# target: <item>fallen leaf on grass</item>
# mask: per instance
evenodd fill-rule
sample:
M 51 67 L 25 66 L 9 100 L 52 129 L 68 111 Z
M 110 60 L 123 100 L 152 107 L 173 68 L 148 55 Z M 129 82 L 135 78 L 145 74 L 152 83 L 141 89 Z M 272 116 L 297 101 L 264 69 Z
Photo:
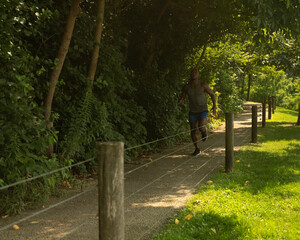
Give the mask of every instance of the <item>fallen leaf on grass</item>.
M 19 228 L 19 226 L 18 225 L 14 225 L 11 227 L 15 230 L 18 230 Z
M 4 219 L 8 217 L 10 215 L 5 215 L 1 217 L 3 218 L 1 219 Z
M 189 215 L 185 216 L 185 219 L 189 220 L 194 216 L 192 214 L 187 214 Z
M 212 231 L 216 234 L 217 234 L 216 229 L 212 228 L 211 227 L 211 231 Z
M 249 169 L 251 166 L 249 163 L 248 165 Z
M 179 224 L 179 220 L 177 219 L 175 219 L 175 224 Z

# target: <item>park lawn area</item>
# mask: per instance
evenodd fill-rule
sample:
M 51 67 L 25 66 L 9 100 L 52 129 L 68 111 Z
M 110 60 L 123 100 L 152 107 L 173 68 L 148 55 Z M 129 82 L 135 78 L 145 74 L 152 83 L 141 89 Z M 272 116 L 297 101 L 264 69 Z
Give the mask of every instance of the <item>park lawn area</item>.
M 272 120 L 268 120 L 264 129 L 258 128 L 258 144 L 245 144 L 235 155 L 234 170 L 231 174 L 221 171 L 208 181 L 187 203 L 186 207 L 175 216 L 171 220 L 164 230 L 155 235 L 153 239 L 157 240 L 210 239 L 230 240 L 245 239 L 268 239 L 273 240 L 284 239 L 293 240 L 300 239 L 300 127 L 294 125 L 297 121 L 297 112 L 292 111 L 281 108 L 277 108 Z

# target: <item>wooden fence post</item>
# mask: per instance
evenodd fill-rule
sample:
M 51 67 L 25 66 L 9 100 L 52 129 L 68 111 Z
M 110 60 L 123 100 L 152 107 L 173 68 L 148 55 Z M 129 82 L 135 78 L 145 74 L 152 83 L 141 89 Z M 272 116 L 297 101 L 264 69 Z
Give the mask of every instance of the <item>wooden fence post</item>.
M 274 115 L 276 108 L 276 96 L 272 96 L 272 112 Z
M 266 101 L 264 97 L 262 105 L 262 128 L 265 128 L 266 116 Z
M 226 122 L 225 143 L 225 172 L 231 172 L 233 168 L 234 152 L 234 113 L 227 113 L 225 114 Z
M 125 230 L 124 207 L 124 142 L 105 142 L 103 143 L 99 143 L 98 148 L 98 154 L 99 170 L 98 177 L 99 199 L 98 203 L 99 211 L 99 240 L 125 240 Z
M 256 106 L 252 106 L 252 143 L 257 143 L 257 106 L 255 105 Z
M 270 96 L 268 98 L 268 119 L 271 119 L 272 117 L 272 100 Z
M 299 108 L 298 111 L 298 119 L 296 125 L 300 125 L 300 102 L 298 108 Z

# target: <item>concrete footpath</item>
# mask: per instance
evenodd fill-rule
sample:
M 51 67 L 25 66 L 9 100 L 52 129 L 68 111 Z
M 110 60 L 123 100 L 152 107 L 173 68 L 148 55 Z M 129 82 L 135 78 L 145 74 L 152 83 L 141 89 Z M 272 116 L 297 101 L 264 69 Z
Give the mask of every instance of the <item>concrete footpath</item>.
M 225 141 L 224 124 L 209 134 L 208 140 L 199 144 L 202 153 L 194 157 L 190 156 L 195 147 L 189 142 L 174 146 L 160 153 L 151 155 L 152 163 L 142 167 L 138 165 L 125 165 L 125 227 L 126 240 L 151 239 L 152 235 L 162 228 L 174 214 L 184 207 L 187 200 L 215 173 L 221 170 L 225 162 Z M 27 211 L 17 216 L 0 219 L 0 240 L 45 239 L 67 239 L 71 240 L 82 239 L 98 239 L 97 195 L 96 181 L 92 181 L 86 188 L 87 192 L 67 202 L 28 219 L 18 223 L 19 229 L 15 230 L 11 227 L 1 231 L 3 227 L 18 220 L 44 210 L 64 199 L 53 199 L 45 204 L 45 208 L 32 211 Z M 235 152 L 244 144 L 250 142 L 251 136 L 251 110 L 235 116 L 234 129 Z M 79 193 L 81 190 L 73 190 L 65 199 Z M 246 108 L 250 109 L 252 103 L 247 103 Z M 258 123 L 262 119 L 258 113 Z M 136 167 L 140 168 L 133 171 Z

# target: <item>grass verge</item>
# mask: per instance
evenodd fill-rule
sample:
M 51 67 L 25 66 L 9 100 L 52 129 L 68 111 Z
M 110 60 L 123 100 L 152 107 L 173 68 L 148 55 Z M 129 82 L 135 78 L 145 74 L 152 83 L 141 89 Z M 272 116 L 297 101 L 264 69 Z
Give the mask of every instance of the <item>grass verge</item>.
M 233 240 L 240 239 L 287 239 L 292 240 L 300 239 L 300 180 L 300 127 L 295 126 L 297 119 L 297 113 L 283 108 L 278 108 L 272 120 L 268 120 L 265 129 L 259 128 L 258 143 L 244 145 L 235 156 L 234 171 L 228 174 L 221 172 L 216 175 L 201 188 L 196 195 L 189 200 L 186 207 L 175 216 L 162 232 L 155 235 L 153 240 L 199 239 L 229 239 Z

